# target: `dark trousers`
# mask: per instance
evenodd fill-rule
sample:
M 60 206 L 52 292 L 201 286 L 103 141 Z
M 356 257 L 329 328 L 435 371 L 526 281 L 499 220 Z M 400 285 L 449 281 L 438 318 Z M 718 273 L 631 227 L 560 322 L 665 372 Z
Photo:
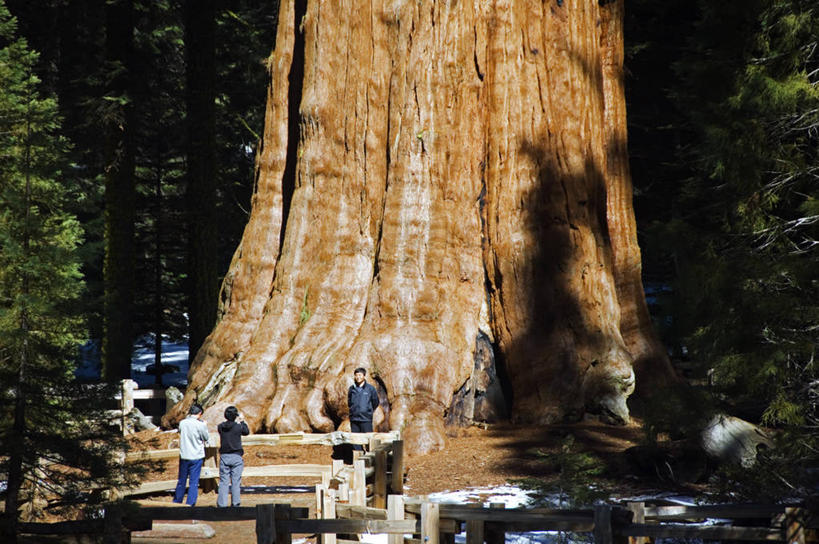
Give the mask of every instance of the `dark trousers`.
M 189 460 L 180 458 L 179 463 L 178 481 L 173 501 L 177 503 L 182 503 L 182 499 L 185 493 L 186 485 L 188 478 L 190 481 L 187 496 L 187 505 L 194 506 L 198 497 L 198 486 L 204 459 Z
M 351 421 L 351 432 L 358 433 L 368 433 L 373 432 L 373 424 L 371 420 L 367 421 Z M 362 445 L 354 445 L 353 448 L 355 450 L 363 451 L 364 449 Z

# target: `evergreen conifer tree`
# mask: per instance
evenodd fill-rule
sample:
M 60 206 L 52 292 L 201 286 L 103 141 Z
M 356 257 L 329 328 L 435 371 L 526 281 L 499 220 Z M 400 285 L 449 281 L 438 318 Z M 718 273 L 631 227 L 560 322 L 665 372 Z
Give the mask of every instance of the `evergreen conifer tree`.
M 124 445 L 106 424 L 102 398 L 112 398 L 108 388 L 82 386 L 73 379 L 73 357 L 84 334 L 82 321 L 71 312 L 83 286 L 77 252 L 82 233 L 78 220 L 65 210 L 72 193 L 62 177 L 67 148 L 66 140 L 59 135 L 60 126 L 55 99 L 41 96 L 33 69 L 38 57 L 23 39 L 16 37 L 16 22 L 0 0 L 0 384 L 0 458 L 7 481 L 2 541 L 14 542 L 19 514 L 36 515 L 48 506 L 56 508 L 76 506 L 102 496 L 91 491 L 123 483 L 127 476 L 116 460 Z
M 819 159 L 819 17 L 812 2 L 800 0 L 700 2 L 690 35 L 674 65 L 676 80 L 667 87 L 678 116 L 675 125 L 666 125 L 679 141 L 673 168 L 668 169 L 671 199 L 670 216 L 662 219 L 648 235 L 645 254 L 665 254 L 674 272 L 672 313 L 678 341 L 687 347 L 697 365 L 710 373 L 715 399 L 722 410 L 775 428 L 782 444 L 764 454 L 754 470 L 726 475 L 730 487 L 758 500 L 815 490 L 815 473 L 805 469 L 818 464 L 816 426 L 819 422 L 816 356 L 819 327 L 819 285 L 816 280 Z

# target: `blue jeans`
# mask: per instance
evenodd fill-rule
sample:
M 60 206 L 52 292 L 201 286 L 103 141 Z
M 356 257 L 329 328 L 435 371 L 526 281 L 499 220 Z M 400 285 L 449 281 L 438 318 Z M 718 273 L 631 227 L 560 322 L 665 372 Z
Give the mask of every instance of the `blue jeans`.
M 187 498 L 187 503 L 190 507 L 195 505 L 198 497 L 198 486 L 204 459 L 198 459 L 190 460 L 180 458 L 179 463 L 178 481 L 173 501 L 177 503 L 182 503 L 182 499 L 185 494 L 186 484 L 188 477 L 190 480 Z
M 228 504 L 228 491 L 232 497 L 231 506 L 240 506 L 240 497 L 241 479 L 244 463 L 241 455 L 234 453 L 228 454 L 220 454 L 219 479 L 217 502 L 217 506 L 225 508 Z

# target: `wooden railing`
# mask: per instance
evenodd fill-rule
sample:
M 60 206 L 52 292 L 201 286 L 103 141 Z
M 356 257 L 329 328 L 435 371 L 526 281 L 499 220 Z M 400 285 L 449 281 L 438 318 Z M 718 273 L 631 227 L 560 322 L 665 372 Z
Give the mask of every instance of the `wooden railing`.
M 21 524 L 21 532 L 39 534 L 71 534 L 92 532 L 105 535 L 104 542 L 122 542 L 124 533 L 134 530 L 149 530 L 157 520 L 243 521 L 255 519 L 257 544 L 290 544 L 293 534 L 321 535 L 323 544 L 335 544 L 337 534 L 381 533 L 389 535 L 389 544 L 405 544 L 405 535 L 411 535 L 410 544 L 436 544 L 452 542 L 452 535 L 466 531 L 466 544 L 502 544 L 508 532 L 552 531 L 592 533 L 596 544 L 638 543 L 655 538 L 696 538 L 706 540 L 739 540 L 795 543 L 818 542 L 816 514 L 803 508 L 780 505 L 726 505 L 667 507 L 646 507 L 641 503 L 632 503 L 626 508 L 604 504 L 597 505 L 592 509 L 571 510 L 553 509 L 506 509 L 501 506 L 486 507 L 434 503 L 415 498 L 389 495 L 386 509 L 335 503 L 330 511 L 320 508 L 315 519 L 308 519 L 308 508 L 294 508 L 287 504 L 266 503 L 250 507 L 221 508 L 205 507 L 150 507 L 124 512 L 115 508 L 107 508 L 104 519 L 87 522 L 64 522 L 60 524 Z M 697 523 L 710 518 L 723 520 L 768 519 L 768 524 L 748 527 L 705 525 Z M 637 522 L 638 512 L 642 512 L 643 521 Z
M 220 508 L 206 507 L 150 507 L 124 513 L 114 508 L 108 508 L 104 519 L 90 522 L 64 522 L 60 524 L 21 524 L 22 532 L 40 534 L 93 532 L 105 534 L 105 542 L 121 542 L 124 532 L 150 529 L 156 520 L 238 521 L 255 519 L 257 544 L 290 544 L 293 534 L 320 535 L 322 544 L 335 544 L 337 534 L 381 533 L 389 535 L 389 544 L 405 544 L 405 535 L 411 535 L 410 544 L 436 544 L 452 542 L 454 534 L 466 531 L 466 544 L 502 544 L 507 532 L 553 531 L 591 533 L 596 544 L 639 543 L 648 538 L 696 538 L 706 540 L 738 540 L 798 543 L 817 542 L 817 521 L 806 509 L 779 505 L 733 505 L 673 507 L 673 514 L 655 513 L 663 510 L 631 504 L 629 509 L 603 504 L 585 510 L 519 509 L 442 504 L 390 494 L 387 509 L 337 504 L 332 519 L 326 510 L 319 511 L 316 519 L 308 519 L 308 508 L 294 508 L 287 504 L 266 503 L 250 507 Z M 707 525 L 690 523 L 695 520 L 701 521 L 712 516 L 733 520 L 763 517 L 770 520 L 767 526 L 744 527 Z M 644 508 L 645 522 L 637 523 L 633 521 L 635 507 Z
M 243 437 L 243 446 L 310 445 L 314 444 L 333 445 L 347 444 L 356 445 L 369 445 L 369 451 L 363 455 L 355 451 L 353 465 L 344 465 L 340 459 L 327 464 L 294 464 L 255 466 L 245 466 L 242 478 L 267 477 L 311 477 L 319 479 L 321 489 L 334 490 L 342 500 L 349 500 L 356 504 L 364 504 L 368 494 L 376 496 L 375 504 L 384 507 L 386 499 L 388 484 L 393 493 L 403 493 L 403 442 L 398 431 L 383 433 L 353 433 L 337 431 L 325 434 L 295 433 L 271 435 L 260 434 Z M 211 433 L 199 484 L 205 492 L 215 489 L 218 476 L 217 449 L 218 433 Z M 119 496 L 134 496 L 172 490 L 176 487 L 177 479 L 142 483 L 139 487 L 119 491 Z M 179 448 L 130 452 L 125 456 L 126 463 L 148 460 L 178 459 Z

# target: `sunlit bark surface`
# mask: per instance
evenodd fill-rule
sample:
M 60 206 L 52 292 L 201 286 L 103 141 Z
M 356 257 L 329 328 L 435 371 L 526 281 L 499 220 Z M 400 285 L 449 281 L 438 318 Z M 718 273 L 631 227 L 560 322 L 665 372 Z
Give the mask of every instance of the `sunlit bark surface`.
M 476 338 L 490 338 L 499 373 L 507 378 L 513 419 L 549 423 L 594 412 L 615 423 L 629 420 L 626 399 L 635 388 L 635 360 L 664 380 L 672 374 L 648 324 L 642 287 L 627 163 L 622 75 L 621 3 L 588 0 L 472 2 L 313 0 L 281 4 L 264 136 L 252 215 L 222 289 L 223 316 L 192 365 L 186 399 L 166 415 L 165 425 L 176 423 L 196 398 L 206 406 L 206 419 L 217 423 L 226 404 L 238 405 L 255 431 L 327 431 L 348 428 L 346 392 L 354 367 L 365 366 L 384 397 L 374 419 L 383 428 L 402 429 L 412 453 L 431 451 L 443 446 L 445 413 L 474 370 Z

